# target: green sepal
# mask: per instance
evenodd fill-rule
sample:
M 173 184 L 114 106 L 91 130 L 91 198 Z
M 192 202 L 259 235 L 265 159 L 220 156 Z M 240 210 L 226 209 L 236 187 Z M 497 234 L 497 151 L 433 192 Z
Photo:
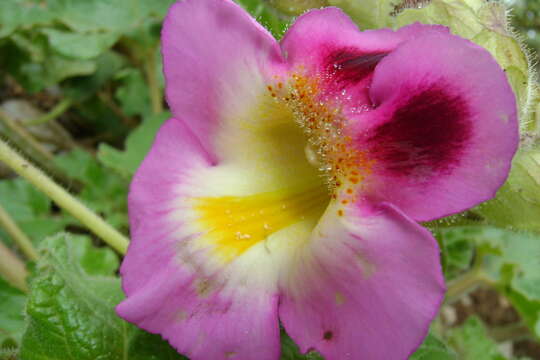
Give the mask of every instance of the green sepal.
M 482 216 L 491 224 L 500 227 L 540 232 L 540 149 L 526 148 L 519 151 L 514 159 L 512 168 L 508 180 L 499 190 L 495 198 L 477 207 L 474 211 Z
M 342 8 L 358 25 L 360 29 L 374 29 L 378 28 L 391 27 L 393 23 L 393 19 L 391 15 L 394 11 L 394 5 L 395 1 L 391 0 L 364 0 L 360 1 L 356 0 L 328 0 L 328 4 Z

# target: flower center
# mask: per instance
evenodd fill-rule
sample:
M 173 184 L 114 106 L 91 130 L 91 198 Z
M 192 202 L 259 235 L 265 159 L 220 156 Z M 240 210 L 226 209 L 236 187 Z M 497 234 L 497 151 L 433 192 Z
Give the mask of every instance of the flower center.
M 231 196 L 204 198 L 196 198 L 195 210 L 200 214 L 199 220 L 202 228 L 209 229 L 207 238 L 216 252 L 225 262 L 229 262 L 257 243 L 268 239 L 270 235 L 295 223 L 322 212 L 326 205 L 327 194 L 322 187 L 317 186 L 303 190 L 291 189 L 256 194 L 249 196 Z
M 346 198 L 352 196 L 361 185 L 366 176 L 371 173 L 374 160 L 368 158 L 367 152 L 357 148 L 348 134 L 348 120 L 344 113 L 346 105 L 351 112 L 349 105 L 351 99 L 344 90 L 339 95 L 329 96 L 325 94 L 320 78 L 316 76 L 307 76 L 301 71 L 296 73 L 286 82 L 278 81 L 276 85 L 266 87 L 276 101 L 283 102 L 290 108 L 299 127 L 302 128 L 307 138 L 307 144 L 305 150 L 307 160 L 321 171 L 333 197 L 336 198 L 340 191 Z M 357 109 L 351 110 L 357 113 L 367 111 L 367 105 Z

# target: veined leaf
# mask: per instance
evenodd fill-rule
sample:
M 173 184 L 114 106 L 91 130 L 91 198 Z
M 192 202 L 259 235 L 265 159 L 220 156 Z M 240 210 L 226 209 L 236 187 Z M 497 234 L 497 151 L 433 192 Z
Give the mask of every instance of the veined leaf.
M 41 258 L 37 264 L 26 309 L 28 316 L 28 326 L 22 340 L 21 358 L 25 360 L 71 360 L 142 360 L 183 359 L 180 355 L 158 336 L 145 333 L 117 316 L 113 308 L 123 297 L 119 279 L 113 276 L 110 255 L 104 254 L 105 249 L 93 249 L 89 244 L 88 239 L 61 234 L 44 241 L 41 251 Z

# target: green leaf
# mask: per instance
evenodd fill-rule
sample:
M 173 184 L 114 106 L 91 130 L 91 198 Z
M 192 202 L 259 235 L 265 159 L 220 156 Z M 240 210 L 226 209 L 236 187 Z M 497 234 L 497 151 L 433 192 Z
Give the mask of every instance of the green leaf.
M 280 39 L 283 35 L 292 18 L 278 14 L 278 12 L 268 6 L 264 1 L 258 0 L 234 0 L 247 10 L 254 18 L 271 32 L 276 39 Z
M 125 63 L 124 58 L 112 51 L 108 51 L 96 58 L 97 66 L 96 72 L 88 76 L 71 78 L 64 83 L 63 90 L 66 96 L 76 101 L 82 101 L 86 100 L 93 95 L 108 81 L 112 79 Z
M 150 149 L 157 131 L 164 121 L 171 116 L 169 113 L 157 114 L 144 119 L 143 123 L 128 136 L 125 146 L 125 151 L 119 151 L 106 144 L 101 144 L 98 153 L 98 159 L 105 165 L 117 171 L 126 177 L 130 178 L 134 173 Z
M 8 1 L 2 1 L 0 4 L 0 38 L 10 35 L 19 25 L 21 21 L 22 14 L 20 8 L 16 3 Z
M 470 317 L 460 328 L 452 329 L 449 338 L 449 344 L 459 353 L 459 359 L 466 360 L 506 360 L 506 358 L 499 353 L 496 343 L 488 337 L 486 329 L 481 320 L 476 317 Z
M 21 351 L 21 358 L 27 360 L 76 360 L 119 360 L 134 359 L 139 360 L 183 359 L 173 349 L 157 336 L 144 333 L 116 315 L 114 308 L 123 297 L 118 278 L 111 276 L 111 269 L 109 265 L 99 267 L 98 275 L 85 266 L 80 263 L 92 259 L 99 263 L 109 255 L 99 254 L 104 249 L 90 249 L 86 239 L 72 237 L 66 234 L 61 234 L 55 237 L 45 240 L 41 252 L 41 258 L 37 263 L 35 273 L 30 285 L 31 289 L 26 309 L 28 317 L 28 326 L 23 337 Z
M 160 18 L 164 15 L 168 7 L 175 0 L 156 0 L 152 1 L 142 0 L 87 0 L 83 1 L 61 0 L 49 0 L 49 4 L 56 14 L 58 19 L 72 29 L 78 32 L 95 32 L 102 31 L 125 32 L 137 27 L 146 18 L 150 16 L 156 16 Z
M 84 271 L 91 276 L 109 276 L 115 273 L 119 265 L 119 259 L 112 249 L 108 248 L 96 248 L 94 247 L 90 238 L 86 236 L 70 235 L 70 239 L 76 243 L 76 246 L 72 247 L 74 257 Z
M 54 234 L 61 230 L 67 224 L 67 220 L 61 216 L 51 214 L 51 202 L 49 198 L 37 190 L 30 184 L 22 179 L 15 179 L 11 180 L 0 180 L 0 203 L 23 231 L 27 235 L 36 243 L 46 236 Z M 0 234 L 3 234 L 2 238 L 8 239 L 10 237 L 0 229 Z
M 288 335 L 282 329 L 281 334 L 281 355 L 280 360 L 324 360 L 323 357 L 314 351 L 312 351 L 306 354 L 301 353 L 298 347 Z
M 513 166 L 508 179 L 504 186 L 500 188 L 495 198 L 477 207 L 474 211 L 485 217 L 491 224 L 502 227 L 540 232 L 540 150 L 532 148 L 530 149 L 524 148 L 518 152 L 513 161 Z
M 94 73 L 96 69 L 96 65 L 94 61 L 80 60 L 74 60 L 68 59 L 60 55 L 50 55 L 45 63 L 23 62 L 20 65 L 15 71 L 14 75 L 20 80 L 23 86 L 32 92 L 41 91 L 46 87 L 57 83 L 65 79 L 70 77 L 88 75 Z
M 0 351 L 9 348 L 13 348 L 17 347 L 21 340 L 25 325 L 23 310 L 26 302 L 26 295 L 19 290 L 12 287 L 0 277 Z
M 540 339 L 540 302 L 527 299 L 526 297 L 522 295 L 518 292 L 513 290 L 510 286 L 501 290 L 506 297 L 517 311 L 524 322 L 531 330 L 532 333 L 536 335 L 536 337 Z
M 110 48 L 119 38 L 119 34 L 111 32 L 99 33 L 85 33 L 85 34 L 62 31 L 54 29 L 43 29 L 42 32 L 47 35 L 50 44 L 53 50 L 66 57 L 69 58 L 85 60 L 95 58 Z
M 457 358 L 455 354 L 440 340 L 436 336 L 431 333 L 430 332 L 422 344 L 417 350 L 408 360 L 456 360 Z
M 469 239 L 462 237 L 455 237 L 447 235 L 444 239 L 444 241 L 440 241 L 442 260 L 446 280 L 450 280 L 455 278 L 460 274 L 469 269 L 474 255 L 474 244 Z M 440 234 L 437 234 L 436 238 L 440 238 Z
M 26 53 L 29 57 L 30 61 L 39 63 L 45 61 L 47 57 L 47 39 L 40 34 L 30 33 L 15 33 L 10 36 L 10 40 L 20 49 Z
M 397 28 L 417 22 L 428 24 L 439 24 L 448 26 L 453 33 L 460 36 L 471 39 L 482 31 L 483 27 L 472 8 L 463 1 L 459 0 L 433 0 L 431 3 L 419 9 L 417 8 L 406 9 L 397 15 L 395 20 L 395 24 Z
M 360 1 L 356 0 L 328 0 L 329 5 L 340 7 L 357 23 L 360 29 L 373 29 L 387 27 L 391 27 L 393 22 L 392 14 L 394 10 L 394 0 L 364 0 Z
M 3 70 L 9 73 L 13 76 L 28 90 L 32 92 L 36 92 L 70 77 L 88 75 L 94 73 L 96 69 L 96 65 L 95 61 L 71 59 L 57 53 L 50 51 L 46 37 L 40 33 L 33 32 L 28 34 L 18 33 L 14 34 L 2 49 L 2 57 L 0 60 L 2 64 Z
M 82 150 L 78 149 L 71 152 L 60 155 L 55 158 L 57 165 L 85 185 L 78 197 L 93 210 L 104 216 L 110 224 L 118 228 L 127 228 L 127 206 L 126 202 L 128 185 L 126 180 L 119 176 L 106 170 L 92 155 Z M 79 225 L 78 221 L 70 217 L 74 225 Z
M 292 16 L 297 16 L 310 9 L 316 8 L 320 8 L 328 5 L 328 0 L 269 0 L 270 5 L 285 14 Z
M 540 292 L 537 286 L 540 282 L 540 276 L 538 270 L 540 255 L 540 236 L 534 234 L 520 233 L 484 226 L 462 227 L 440 229 L 441 242 L 444 243 L 450 240 L 457 241 L 469 241 L 475 245 L 480 267 L 480 275 L 498 289 L 512 304 L 519 313 L 524 321 L 534 332 L 540 319 Z M 536 334 L 540 337 L 540 333 Z
M 0 38 L 10 35 L 12 32 L 21 27 L 27 28 L 39 24 L 43 24 L 43 25 L 51 23 L 54 17 L 53 13 L 49 11 L 47 3 L 40 0 L 7 0 L 3 1 L 0 1 Z
M 472 38 L 474 42 L 488 50 L 495 58 L 500 65 L 505 71 L 508 79 L 516 95 L 520 112 L 519 119 L 522 124 L 530 122 L 529 116 L 530 106 L 532 100 L 535 94 L 529 90 L 536 84 L 529 84 L 529 74 L 530 68 L 528 55 L 523 49 L 521 43 L 505 30 L 496 31 L 486 28 Z
M 92 94 L 95 95 L 87 98 L 76 107 L 76 110 L 84 120 L 81 124 L 85 131 L 85 136 L 92 136 L 103 137 L 103 140 L 115 142 L 119 141 L 124 138 L 127 129 L 120 115 L 115 112 L 112 107 L 97 96 L 97 94 Z
M 118 87 L 115 96 L 119 101 L 125 114 L 129 116 L 149 114 L 151 109 L 150 102 L 150 98 L 148 86 L 140 70 L 131 68 L 117 75 L 117 78 L 121 80 L 122 85 Z

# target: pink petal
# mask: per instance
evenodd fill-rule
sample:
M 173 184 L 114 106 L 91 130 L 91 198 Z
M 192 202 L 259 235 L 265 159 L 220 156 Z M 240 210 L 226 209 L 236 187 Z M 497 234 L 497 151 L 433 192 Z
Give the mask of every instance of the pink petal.
M 436 241 L 429 232 L 405 216 L 401 211 L 389 204 L 382 204 L 372 208 L 346 209 L 346 216 L 339 217 L 336 204 L 330 206 L 304 250 L 298 253 L 292 271 L 283 279 L 283 293 L 279 308 L 280 318 L 287 332 L 304 352 L 314 348 L 328 360 L 361 359 L 405 359 L 419 346 L 439 308 L 445 289 L 439 258 L 439 249 Z
M 365 191 L 369 198 L 393 202 L 415 220 L 425 221 L 462 211 L 493 197 L 507 177 L 513 156 L 517 148 L 519 136 L 515 98 L 503 71 L 487 51 L 469 41 L 452 35 L 434 34 L 404 43 L 382 60 L 377 67 L 371 84 L 370 95 L 375 109 L 358 116 L 354 131 L 358 148 L 363 150 L 367 149 L 375 163 L 370 181 Z
M 330 7 L 319 10 L 312 10 L 299 17 L 283 38 L 281 45 L 288 62 L 294 71 L 301 67 L 307 69 L 311 76 L 325 82 L 323 98 L 333 98 L 340 95 L 345 91 L 350 95 L 354 96 L 354 103 L 349 106 L 358 107 L 370 103 L 367 90 L 372 78 L 373 71 L 380 60 L 404 41 L 431 33 L 447 33 L 447 29 L 441 26 L 414 24 L 403 28 L 396 32 L 389 29 L 370 30 L 361 32 L 353 21 L 341 10 L 337 8 Z
M 225 109 L 229 110 L 236 103 L 235 99 L 244 99 L 258 91 L 257 86 L 244 86 L 245 82 L 266 72 L 273 67 L 278 67 L 282 60 L 279 47 L 275 39 L 242 8 L 230 0 L 187 0 L 174 3 L 170 9 L 164 22 L 162 34 L 162 49 L 166 87 L 166 98 L 174 116 L 185 119 L 189 127 L 204 143 L 206 148 L 212 150 L 212 145 L 208 143 L 219 126 Z
M 279 355 L 279 328 L 277 314 L 277 290 L 270 278 L 266 287 L 261 286 L 259 281 L 252 279 L 258 271 L 252 264 L 239 262 L 228 266 L 216 266 L 205 251 L 192 246 L 198 234 L 190 232 L 190 219 L 175 222 L 174 213 L 177 208 L 182 189 L 187 188 L 192 181 L 192 173 L 211 166 L 209 157 L 193 134 L 182 121 L 171 119 L 160 129 L 152 149 L 135 176 L 129 193 L 129 207 L 132 241 L 121 267 L 122 285 L 127 298 L 117 308 L 118 315 L 150 332 L 159 333 L 179 351 L 194 360 L 203 359 L 277 359 Z

